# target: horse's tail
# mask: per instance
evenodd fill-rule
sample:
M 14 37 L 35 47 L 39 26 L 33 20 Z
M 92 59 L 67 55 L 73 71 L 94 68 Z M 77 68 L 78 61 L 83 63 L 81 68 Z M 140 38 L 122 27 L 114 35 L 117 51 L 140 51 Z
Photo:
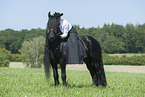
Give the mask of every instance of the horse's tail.
M 50 74 L 50 66 L 49 53 L 49 43 L 46 35 L 46 42 L 44 50 L 44 62 L 45 72 L 46 78 L 49 78 Z

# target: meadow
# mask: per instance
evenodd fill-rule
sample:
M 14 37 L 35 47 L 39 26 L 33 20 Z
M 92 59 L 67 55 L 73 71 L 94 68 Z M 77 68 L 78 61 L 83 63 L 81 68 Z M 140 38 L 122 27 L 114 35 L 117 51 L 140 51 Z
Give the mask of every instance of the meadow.
M 120 57 L 124 56 L 128 57 L 135 56 L 140 56 L 145 55 L 145 53 L 125 53 L 121 54 L 108 54 L 106 55 L 112 56 L 116 56 Z
M 78 70 L 67 70 L 67 78 L 68 86 L 66 87 L 65 88 L 62 84 L 61 77 L 59 78 L 60 80 L 61 85 L 57 87 L 54 86 L 53 78 L 52 73 L 48 82 L 45 78 L 44 70 L 43 69 L 39 69 L 19 68 L 0 68 L 0 96 L 3 97 L 100 97 L 105 96 L 110 97 L 114 96 L 116 97 L 121 96 L 126 97 L 130 96 L 135 97 L 144 97 L 145 95 L 145 73 L 137 73 L 117 72 L 106 72 L 107 82 L 108 83 L 107 87 L 93 87 L 92 85 L 92 81 L 90 75 L 88 71 Z M 60 75 L 60 71 L 59 69 L 59 73 Z

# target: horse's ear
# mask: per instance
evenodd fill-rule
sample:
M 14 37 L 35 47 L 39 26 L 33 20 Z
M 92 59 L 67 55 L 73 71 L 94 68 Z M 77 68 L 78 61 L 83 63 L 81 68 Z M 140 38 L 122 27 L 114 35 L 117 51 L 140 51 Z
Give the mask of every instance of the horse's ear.
M 49 19 L 51 16 L 50 11 L 48 14 Z
M 63 16 L 63 13 L 61 13 L 60 16 Z

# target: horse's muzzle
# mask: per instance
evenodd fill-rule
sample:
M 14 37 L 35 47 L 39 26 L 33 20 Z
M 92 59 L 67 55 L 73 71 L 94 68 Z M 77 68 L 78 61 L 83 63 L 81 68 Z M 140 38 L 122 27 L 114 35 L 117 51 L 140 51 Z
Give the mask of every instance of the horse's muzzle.
M 49 37 L 49 41 L 53 41 L 55 38 L 56 37 Z

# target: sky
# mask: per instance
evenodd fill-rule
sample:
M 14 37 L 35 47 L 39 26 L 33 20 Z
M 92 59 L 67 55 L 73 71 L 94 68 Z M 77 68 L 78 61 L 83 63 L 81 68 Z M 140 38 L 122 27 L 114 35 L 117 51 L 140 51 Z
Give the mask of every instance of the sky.
M 67 20 L 73 25 L 78 25 L 81 27 L 89 28 L 94 27 L 103 27 L 104 24 L 112 24 L 112 23 L 125 26 L 127 23 L 136 25 L 139 24 L 144 24 L 145 22 L 145 0 L 0 0 L 0 30 L 4 30 L 9 28 L 12 29 L 16 30 L 29 29 L 27 30 L 40 28 L 45 29 L 48 21 L 48 12 L 50 11 L 52 15 L 55 12 L 59 12 L 64 14 L 62 18 Z

